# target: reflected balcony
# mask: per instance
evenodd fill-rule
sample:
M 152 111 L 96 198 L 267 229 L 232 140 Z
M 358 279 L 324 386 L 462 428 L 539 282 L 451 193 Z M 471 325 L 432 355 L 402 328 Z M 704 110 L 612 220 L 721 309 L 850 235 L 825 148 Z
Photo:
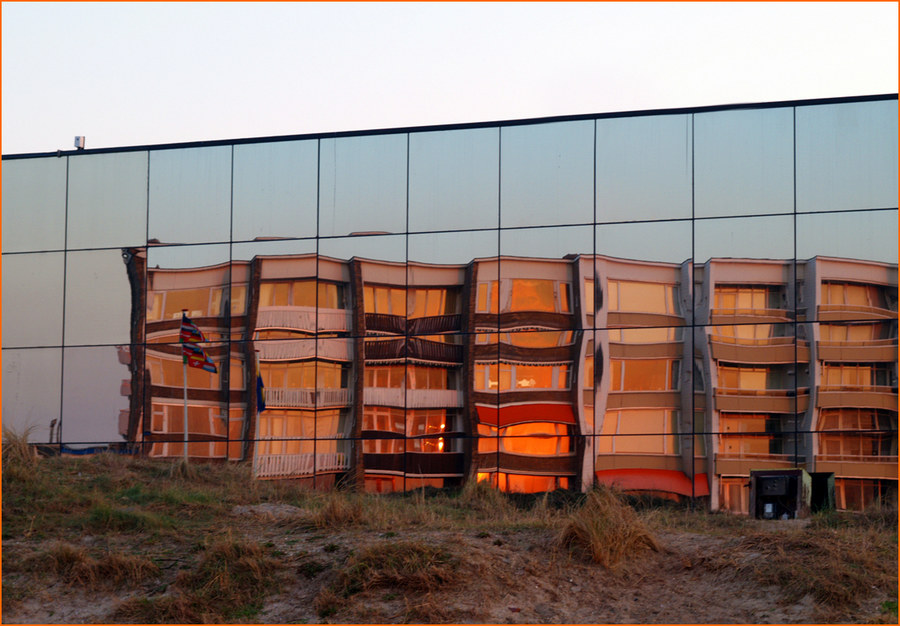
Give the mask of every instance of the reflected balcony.
M 790 322 L 795 319 L 795 311 L 779 308 L 712 308 L 710 315 L 712 325 L 720 325 L 750 324 L 759 323 L 781 323 Z
M 350 464 L 350 456 L 348 452 L 343 452 L 284 454 L 275 454 L 257 455 L 254 459 L 253 470 L 255 478 L 287 478 L 305 476 L 309 476 L 315 473 L 337 472 L 349 470 Z M 338 442 L 339 447 L 349 448 L 349 442 Z
M 330 338 L 324 338 L 316 340 L 265 340 L 255 342 L 255 346 L 259 351 L 259 358 L 264 361 L 285 361 L 301 359 L 321 358 L 339 361 L 351 361 L 354 356 L 354 343 L 352 339 Z
M 712 357 L 717 360 L 738 363 L 770 364 L 779 363 L 792 363 L 797 362 L 804 363 L 809 361 L 809 343 L 803 340 L 795 341 L 794 337 L 775 337 L 754 339 L 712 334 L 710 338 Z
M 430 453 L 414 452 L 404 453 L 365 453 L 362 458 L 366 472 L 373 472 L 388 473 L 419 477 L 458 477 L 464 475 L 464 454 L 460 452 L 434 452 Z
M 308 332 L 335 332 L 348 331 L 352 326 L 351 317 L 352 311 L 343 309 L 330 309 L 305 306 L 260 306 L 258 314 L 256 330 L 271 329 L 285 329 Z
M 825 361 L 846 362 L 896 362 L 898 357 L 898 346 L 896 338 L 888 339 L 878 339 L 859 341 L 817 341 L 818 359 Z
M 820 304 L 817 308 L 817 318 L 820 322 L 843 321 L 854 320 L 852 321 L 871 320 L 896 320 L 898 317 L 898 311 L 871 305 L 853 304 Z
M 281 388 L 267 387 L 265 390 L 267 407 L 276 408 L 315 408 L 338 407 L 350 405 L 352 395 L 350 389 L 336 388 L 309 389 L 297 388 Z
M 458 390 L 434 389 L 416 389 L 373 387 L 366 387 L 363 391 L 363 400 L 365 405 L 383 406 L 404 408 L 454 408 L 463 406 L 463 392 Z
M 815 456 L 817 472 L 832 472 L 839 477 L 850 476 L 858 478 L 884 479 L 897 480 L 898 476 L 898 455 L 878 456 L 849 455 L 834 455 L 822 454 Z
M 463 346 L 459 345 L 433 341 L 416 337 L 403 338 L 369 341 L 365 342 L 365 358 L 369 360 L 386 361 L 394 361 L 407 358 L 436 363 L 447 364 L 461 364 L 463 356 Z
M 898 387 L 874 385 L 842 385 L 840 386 L 820 386 L 818 389 L 816 406 L 820 408 L 829 408 L 852 407 L 898 410 Z
M 794 389 L 749 389 L 716 387 L 714 390 L 716 410 L 755 413 L 798 413 L 805 412 L 809 406 L 809 388 L 801 387 Z

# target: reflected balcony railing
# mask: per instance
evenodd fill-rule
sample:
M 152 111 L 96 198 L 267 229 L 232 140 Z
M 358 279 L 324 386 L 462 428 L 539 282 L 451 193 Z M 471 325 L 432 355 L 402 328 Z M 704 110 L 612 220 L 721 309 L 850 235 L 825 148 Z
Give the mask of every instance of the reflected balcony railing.
M 746 451 L 721 451 L 716 454 L 716 459 L 739 460 L 760 460 L 777 461 L 787 463 L 794 463 L 796 461 L 801 464 L 806 463 L 806 456 L 802 454 L 800 455 L 777 453 L 747 452 Z
M 802 387 L 786 389 L 752 389 L 721 387 L 716 387 L 714 391 L 716 395 L 758 396 L 756 397 L 791 397 L 808 395 L 809 391 L 809 387 Z
M 826 462 L 843 462 L 866 463 L 889 463 L 896 464 L 898 461 L 898 455 L 893 455 L 878 456 L 870 455 L 864 455 L 844 454 L 840 455 L 822 454 L 816 454 L 816 460 Z
M 331 309 L 301 306 L 261 306 L 258 313 L 257 324 L 257 329 L 268 329 L 268 328 L 297 330 L 309 332 L 332 331 L 348 331 L 351 327 L 351 311 L 343 309 Z
M 897 311 L 892 309 L 887 309 L 880 307 L 861 304 L 820 304 L 817 308 L 819 319 L 825 321 L 831 320 L 852 319 L 897 319 Z
M 793 309 L 771 308 L 714 308 L 709 312 L 714 319 L 718 317 L 735 318 L 758 318 L 773 319 L 785 321 L 792 320 L 796 317 L 796 313 Z
M 349 361 L 353 359 L 353 340 L 340 338 L 323 338 L 315 340 L 264 340 L 255 342 L 255 346 L 259 351 L 259 359 L 266 361 L 275 361 L 314 358 L 318 357 L 342 361 Z
M 349 460 L 350 455 L 344 452 L 328 452 L 330 453 L 266 454 L 257 455 L 254 459 L 254 475 L 261 478 L 288 477 L 310 475 L 314 473 L 342 471 L 348 470 L 350 466 Z
M 710 336 L 711 340 L 717 342 L 737 345 L 756 346 L 772 346 L 795 345 L 795 338 L 791 336 L 781 337 L 755 338 L 742 338 L 726 335 L 712 334 Z M 802 340 L 796 342 L 797 345 L 805 345 L 808 343 Z
M 386 388 L 380 387 L 366 387 L 363 391 L 364 404 L 369 405 L 414 408 L 440 408 L 459 407 L 463 406 L 463 392 L 458 390 Z
M 395 360 L 405 358 L 444 363 L 462 363 L 463 345 L 438 342 L 416 337 L 405 338 L 389 339 L 373 341 L 367 341 L 365 345 L 365 358 L 372 360 Z
M 265 390 L 267 407 L 294 408 L 314 408 L 347 406 L 351 403 L 351 390 L 342 388 L 332 388 L 312 389 L 267 387 Z

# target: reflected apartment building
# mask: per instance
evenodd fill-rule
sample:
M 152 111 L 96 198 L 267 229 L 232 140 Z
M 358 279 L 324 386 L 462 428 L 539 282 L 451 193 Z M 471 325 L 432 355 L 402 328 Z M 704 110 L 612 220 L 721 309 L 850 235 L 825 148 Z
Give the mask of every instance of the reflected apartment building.
M 487 480 L 507 491 L 538 492 L 561 488 L 580 489 L 597 482 L 672 499 L 708 498 L 710 508 L 748 512 L 750 470 L 795 467 L 834 474 L 839 508 L 860 508 L 873 501 L 897 500 L 897 265 L 820 256 L 804 261 L 714 258 L 703 264 L 650 262 L 584 254 L 561 258 L 483 257 L 462 265 L 389 262 L 355 257 L 345 261 L 314 254 L 258 257 L 211 267 L 180 269 L 147 268 L 143 249 L 132 249 L 128 266 L 133 295 L 131 380 L 122 385 L 131 405 L 121 433 L 151 457 L 180 457 L 183 453 L 183 388 L 178 331 L 183 308 L 204 332 L 218 374 L 190 369 L 187 383 L 190 457 L 250 462 L 257 477 L 304 480 L 322 487 L 353 480 L 376 492 L 459 485 L 468 480 Z M 257 412 L 256 368 L 265 386 L 265 411 Z

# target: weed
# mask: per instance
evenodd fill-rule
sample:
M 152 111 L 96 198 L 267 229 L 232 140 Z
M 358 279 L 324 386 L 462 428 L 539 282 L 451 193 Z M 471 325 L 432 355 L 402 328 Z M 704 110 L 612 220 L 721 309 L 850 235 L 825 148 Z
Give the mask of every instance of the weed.
M 359 555 L 352 557 L 339 576 L 337 591 L 345 597 L 366 589 L 381 587 L 417 592 L 425 592 L 440 586 L 445 586 L 457 582 L 459 561 L 444 549 L 421 542 L 403 541 L 374 545 L 363 549 Z
M 623 502 L 621 495 L 609 488 L 601 487 L 591 491 L 580 508 L 573 511 L 569 516 L 557 538 L 557 545 L 588 554 L 592 560 L 609 569 L 615 569 L 626 559 L 645 549 L 660 550 L 656 540 L 631 508 Z
M 308 578 L 313 578 L 326 569 L 327 569 L 327 565 L 319 561 L 313 560 L 309 560 L 300 564 L 298 568 L 298 572 Z
M 329 543 L 324 546 L 323 545 L 323 550 L 328 553 L 332 553 L 337 551 L 339 548 L 338 544 L 333 543 Z
M 125 532 L 138 532 L 168 527 L 173 525 L 171 520 L 153 513 L 141 511 L 114 507 L 102 501 L 91 508 L 83 525 L 86 528 L 100 532 L 116 531 Z

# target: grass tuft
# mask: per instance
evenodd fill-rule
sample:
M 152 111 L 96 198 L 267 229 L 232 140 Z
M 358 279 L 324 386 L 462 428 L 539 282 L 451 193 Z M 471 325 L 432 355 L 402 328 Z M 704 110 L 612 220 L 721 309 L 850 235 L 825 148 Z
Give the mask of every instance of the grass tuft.
M 382 587 L 398 590 L 422 593 L 456 583 L 459 579 L 459 560 L 453 556 L 445 549 L 416 541 L 403 541 L 377 544 L 364 549 L 358 555 L 351 557 L 345 568 L 340 572 L 336 592 L 346 597 L 361 591 Z
M 173 526 L 172 520 L 154 513 L 111 506 L 105 502 L 100 502 L 91 507 L 83 524 L 85 528 L 98 532 L 108 532 L 112 531 L 125 532 L 143 532 Z
M 29 439 L 34 431 L 34 427 L 30 427 L 21 432 L 16 432 L 4 426 L 2 432 L 2 469 L 4 473 L 11 472 L 18 474 L 32 470 L 37 466 L 39 458 L 35 448 L 29 444 Z
M 627 559 L 647 549 L 659 551 L 659 544 L 634 511 L 623 500 L 619 493 L 605 487 L 599 487 L 590 492 L 581 507 L 571 512 L 557 537 L 557 545 L 566 549 L 588 555 L 590 559 L 609 569 L 615 569 Z
M 68 584 L 86 587 L 87 589 L 117 588 L 127 584 L 134 584 L 158 575 L 160 570 L 154 563 L 142 557 L 127 555 L 116 552 L 107 553 L 98 558 L 92 557 L 84 548 L 61 542 L 52 546 L 46 551 L 29 558 L 25 563 L 25 569 L 37 573 L 49 572 Z

